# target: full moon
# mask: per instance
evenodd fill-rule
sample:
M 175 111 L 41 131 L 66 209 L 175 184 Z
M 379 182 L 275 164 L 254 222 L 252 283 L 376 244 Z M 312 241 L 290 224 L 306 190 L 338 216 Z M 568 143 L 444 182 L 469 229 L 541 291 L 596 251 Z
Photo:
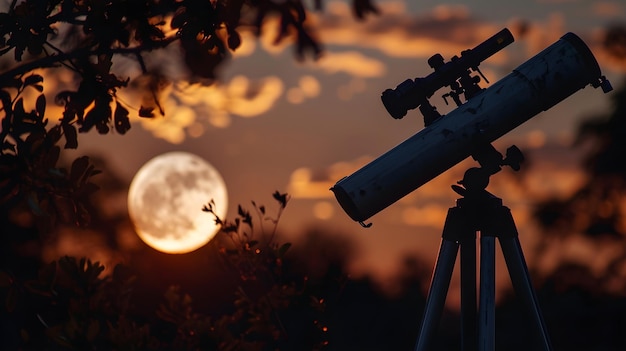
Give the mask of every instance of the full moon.
M 168 253 L 185 253 L 193 251 L 207 244 L 216 234 L 219 228 L 215 223 L 213 215 L 202 211 L 202 207 L 212 199 L 215 201 L 214 211 L 223 220 L 227 209 L 227 193 L 225 183 L 216 169 L 210 164 L 198 156 L 184 152 L 170 152 L 155 157 L 142 166 L 132 180 L 128 194 L 128 212 L 138 235 L 146 244 L 157 250 Z

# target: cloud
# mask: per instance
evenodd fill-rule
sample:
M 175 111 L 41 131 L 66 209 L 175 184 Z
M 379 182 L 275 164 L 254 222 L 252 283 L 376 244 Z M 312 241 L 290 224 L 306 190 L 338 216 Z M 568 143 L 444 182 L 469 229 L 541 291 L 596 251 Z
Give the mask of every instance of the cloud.
M 282 95 L 284 89 L 282 80 L 275 76 L 270 76 L 256 80 L 252 80 L 242 75 L 234 77 L 229 81 L 208 86 L 181 82 L 167 84 L 161 92 L 160 100 L 165 112 L 165 117 L 158 116 L 152 119 L 132 118 L 133 122 L 140 121 L 143 127 L 152 132 L 155 136 L 166 140 L 171 143 L 178 144 L 185 140 L 188 132 L 195 137 L 201 136 L 205 129 L 198 126 L 205 122 L 216 128 L 224 128 L 230 125 L 232 116 L 238 116 L 248 118 L 258 116 L 270 110 Z M 137 92 L 123 91 L 119 93 L 124 101 L 137 101 Z
M 594 15 L 599 17 L 610 18 L 623 17 L 625 14 L 625 10 L 624 5 L 617 2 L 611 1 L 597 1 L 592 3 L 591 7 L 591 11 Z
M 332 194 L 329 190 L 332 187 L 334 183 L 326 179 L 322 180 L 314 180 L 313 177 L 312 172 L 309 168 L 303 167 L 293 171 L 290 177 L 290 181 L 288 187 L 288 193 L 290 193 L 293 198 L 320 199 L 325 198 L 330 198 Z
M 568 25 L 565 17 L 560 13 L 556 13 L 549 14 L 545 20 L 533 22 L 517 18 L 513 18 L 509 20 L 507 26 L 512 30 L 517 42 L 523 46 L 523 54 L 517 58 L 517 64 L 535 55 L 558 40 L 568 31 Z M 597 28 L 590 31 L 576 33 L 586 44 L 590 48 L 604 73 L 611 71 L 620 74 L 626 73 L 626 61 L 616 57 L 610 53 L 605 44 L 608 28 Z M 619 4 L 615 4 L 606 2 L 608 4 L 593 4 L 591 12 L 597 15 L 605 11 L 619 13 L 623 13 L 625 10 L 619 8 Z
M 225 110 L 234 114 L 244 117 L 254 117 L 266 112 L 272 108 L 275 103 L 282 94 L 283 90 L 283 84 L 281 79 L 275 76 L 267 77 L 252 85 L 250 80 L 243 76 L 236 76 L 228 86 L 232 89 L 235 82 L 240 85 L 234 91 L 230 91 L 227 95 L 227 104 Z
M 326 169 L 318 173 L 314 173 L 309 167 L 302 167 L 297 169 L 292 172 L 288 186 L 288 192 L 293 198 L 310 199 L 323 199 L 333 197 L 332 193 L 329 189 L 340 179 L 354 172 L 373 159 L 369 156 L 362 156 L 352 161 L 348 161 L 336 162 Z
M 548 46 L 559 40 L 560 37 L 567 32 L 565 17 L 560 13 L 556 12 L 548 15 L 544 21 L 540 21 L 530 22 L 526 20 L 518 18 L 513 18 L 508 21 L 507 27 L 510 27 L 517 42 L 523 45 L 524 49 L 524 55 L 520 58 L 525 60 L 535 55 Z
M 626 73 L 626 56 L 623 54 L 626 53 L 626 42 L 622 39 L 623 35 L 619 34 L 625 31 L 618 26 L 611 28 L 604 28 L 595 30 L 589 38 L 585 38 L 585 40 L 591 48 L 603 71 L 608 70 L 621 74 Z
M 448 58 L 476 45 L 502 29 L 496 25 L 474 18 L 466 5 L 438 5 L 428 11 L 418 14 L 407 12 L 405 3 L 398 1 L 389 1 L 378 4 L 382 15 L 369 17 L 366 21 L 357 21 L 348 3 L 337 1 L 332 1 L 326 4 L 324 11 L 309 13 L 307 18 L 317 37 L 327 48 L 326 54 L 331 51 L 329 47 L 337 46 L 358 49 L 364 48 L 377 50 L 390 57 L 403 58 L 429 57 L 438 52 Z M 293 38 L 287 38 L 276 44 L 280 18 L 270 17 L 264 22 L 259 39 L 262 49 L 274 55 L 280 55 L 293 44 Z M 494 60 L 501 63 L 507 59 L 503 54 Z M 362 61 L 365 56 L 355 58 Z M 368 59 L 370 65 L 373 59 Z
M 337 95 L 340 99 L 345 100 L 349 100 L 356 94 L 365 92 L 367 85 L 365 79 L 359 77 L 355 77 L 350 80 L 347 84 L 340 85 L 337 89 Z
M 315 17 L 315 25 L 319 30 L 319 35 L 322 42 L 328 45 L 338 45 L 374 49 L 384 53 L 391 57 L 404 58 L 429 57 L 438 52 L 448 58 L 476 45 L 502 29 L 492 24 L 480 21 L 471 16 L 470 11 L 464 5 L 440 5 L 421 15 L 411 14 L 404 10 L 404 4 L 397 2 L 389 2 L 380 4 L 382 14 L 362 22 L 355 20 L 348 5 L 341 2 L 330 2 L 327 7 L 327 11 Z M 501 56 L 498 61 L 502 62 L 505 58 Z
M 378 60 L 368 57 L 357 51 L 346 51 L 344 52 L 326 52 L 322 58 L 309 65 L 312 68 L 318 68 L 330 74 L 344 72 L 356 77 L 370 78 L 383 76 L 386 72 L 386 68 L 385 64 Z
M 308 98 L 315 98 L 320 94 L 321 90 L 321 85 L 318 80 L 314 76 L 308 75 L 303 75 L 298 81 L 298 85 L 287 90 L 286 97 L 289 102 L 294 104 L 298 104 L 304 102 Z
M 285 38 L 279 42 L 275 41 L 278 37 L 279 33 L 279 29 L 281 26 L 280 22 L 280 18 L 276 16 L 269 16 L 265 18 L 265 19 L 261 27 L 260 43 L 262 48 L 267 52 L 274 55 L 278 55 L 282 53 L 286 48 L 293 44 L 293 39 Z
M 328 201 L 317 201 L 313 207 L 313 215 L 317 218 L 323 220 L 327 220 L 331 219 L 334 215 L 334 207 L 332 203 Z
M 505 27 L 511 29 L 517 44 L 501 51 L 489 58 L 489 64 L 507 67 L 521 63 L 555 42 L 564 34 L 569 31 L 566 17 L 560 12 L 548 13 L 545 19 L 534 21 L 513 17 L 503 25 L 478 19 L 465 5 L 440 5 L 418 14 L 407 12 L 403 3 L 392 1 L 380 4 L 382 14 L 362 22 L 355 20 L 348 3 L 338 2 L 330 2 L 323 13 L 311 16 L 322 42 L 328 46 L 336 46 L 354 49 L 372 49 L 394 58 L 427 58 L 438 52 L 448 59 L 464 50 L 473 48 Z M 578 33 L 593 51 L 601 65 L 618 72 L 626 72 L 625 64 L 610 57 L 602 46 L 602 39 L 598 33 L 586 32 Z M 599 17 L 614 16 L 623 16 L 625 9 L 621 3 L 609 1 L 603 1 L 592 4 L 589 12 Z

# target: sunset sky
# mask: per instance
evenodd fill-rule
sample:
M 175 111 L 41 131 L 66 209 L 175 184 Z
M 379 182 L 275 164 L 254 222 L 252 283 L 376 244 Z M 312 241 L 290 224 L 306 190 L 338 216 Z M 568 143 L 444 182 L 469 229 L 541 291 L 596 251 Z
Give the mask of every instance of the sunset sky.
M 371 218 L 372 228 L 364 229 L 350 219 L 338 205 L 329 189 L 339 179 L 350 174 L 423 128 L 422 115 L 412 110 L 403 120 L 395 120 L 389 116 L 380 100 L 381 91 L 394 87 L 406 79 L 427 76 L 431 71 L 426 62 L 432 54 L 441 53 L 446 59 L 476 45 L 506 27 L 512 31 L 516 41 L 481 64 L 482 72 L 493 83 L 569 31 L 580 36 L 592 49 L 603 71 L 615 86 L 621 85 L 625 68 L 612 61 L 600 48 L 603 29 L 610 23 L 626 21 L 626 5 L 620 1 L 547 0 L 446 2 L 422 0 L 418 1 L 377 1 L 382 13 L 360 22 L 354 19 L 346 2 L 326 1 L 323 11 L 311 14 L 309 19 L 325 49 L 324 56 L 318 60 L 296 61 L 290 43 L 272 44 L 277 23 L 267 23 L 260 39 L 244 32 L 243 46 L 234 53 L 234 58 L 221 72 L 222 81 L 209 87 L 189 86 L 176 80 L 182 76 L 179 62 L 166 52 L 155 55 L 147 63 L 163 68 L 172 80 L 163 97 L 166 116 L 135 121 L 128 135 L 81 136 L 76 154 L 103 155 L 110 163 L 111 169 L 129 182 L 140 167 L 154 156 L 170 151 L 188 151 L 203 157 L 218 169 L 227 184 L 229 198 L 229 216 L 234 216 L 237 204 L 249 205 L 251 200 L 266 204 L 270 209 L 276 204 L 270 195 L 276 190 L 290 193 L 292 197 L 279 226 L 295 244 L 304 227 L 320 227 L 343 233 L 356 241 L 360 250 L 351 270 L 357 275 L 366 272 L 382 277 L 392 273 L 406 253 L 418 253 L 432 261 L 437 251 L 446 211 L 458 196 L 450 188 L 474 162 L 467 160 Z M 568 193 L 582 180 L 576 151 L 568 148 L 579 119 L 607 111 L 610 95 L 589 86 L 550 110 L 539 115 L 499 140 L 495 145 L 501 152 L 514 143 L 531 159 L 524 177 L 507 169 L 493 177 L 489 190 L 501 198 L 512 209 L 524 246 L 531 245 L 536 231 L 529 217 L 531 206 L 539 198 Z M 446 91 L 440 90 L 430 100 L 444 113 L 451 110 L 440 97 Z M 130 75 L 136 73 L 133 67 L 124 62 L 115 62 Z M 122 96 L 131 106 L 139 104 L 132 95 Z

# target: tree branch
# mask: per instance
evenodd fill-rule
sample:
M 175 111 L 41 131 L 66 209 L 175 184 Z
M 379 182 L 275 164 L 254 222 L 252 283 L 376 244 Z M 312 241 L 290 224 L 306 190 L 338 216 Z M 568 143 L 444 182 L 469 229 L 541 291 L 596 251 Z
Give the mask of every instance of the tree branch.
M 43 68 L 49 68 L 66 61 L 70 61 L 82 57 L 95 56 L 103 54 L 122 55 L 137 55 L 143 52 L 148 52 L 157 49 L 164 48 L 180 38 L 177 36 L 173 36 L 160 41 L 129 48 L 109 48 L 93 50 L 87 49 L 79 49 L 66 53 L 62 52 L 31 61 L 23 64 L 0 74 L 0 82 L 19 76 L 36 69 Z

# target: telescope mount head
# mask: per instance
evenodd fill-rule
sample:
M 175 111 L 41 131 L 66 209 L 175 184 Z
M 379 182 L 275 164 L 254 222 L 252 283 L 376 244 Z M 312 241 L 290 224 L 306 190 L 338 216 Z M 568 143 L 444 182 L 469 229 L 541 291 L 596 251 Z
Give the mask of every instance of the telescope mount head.
M 457 182 L 457 183 L 463 186 L 455 185 L 450 186 L 458 194 L 465 197 L 478 197 L 479 194 L 485 194 L 487 185 L 489 184 L 490 176 L 500 171 L 502 166 L 508 166 L 517 171 L 521 168 L 521 164 L 524 160 L 524 157 L 520 150 L 514 145 L 508 148 L 506 152 L 506 157 L 503 157 L 501 153 L 496 150 L 490 143 L 480 145 L 474 151 L 471 156 L 479 163 L 480 167 L 472 167 L 465 172 L 463 179 Z

